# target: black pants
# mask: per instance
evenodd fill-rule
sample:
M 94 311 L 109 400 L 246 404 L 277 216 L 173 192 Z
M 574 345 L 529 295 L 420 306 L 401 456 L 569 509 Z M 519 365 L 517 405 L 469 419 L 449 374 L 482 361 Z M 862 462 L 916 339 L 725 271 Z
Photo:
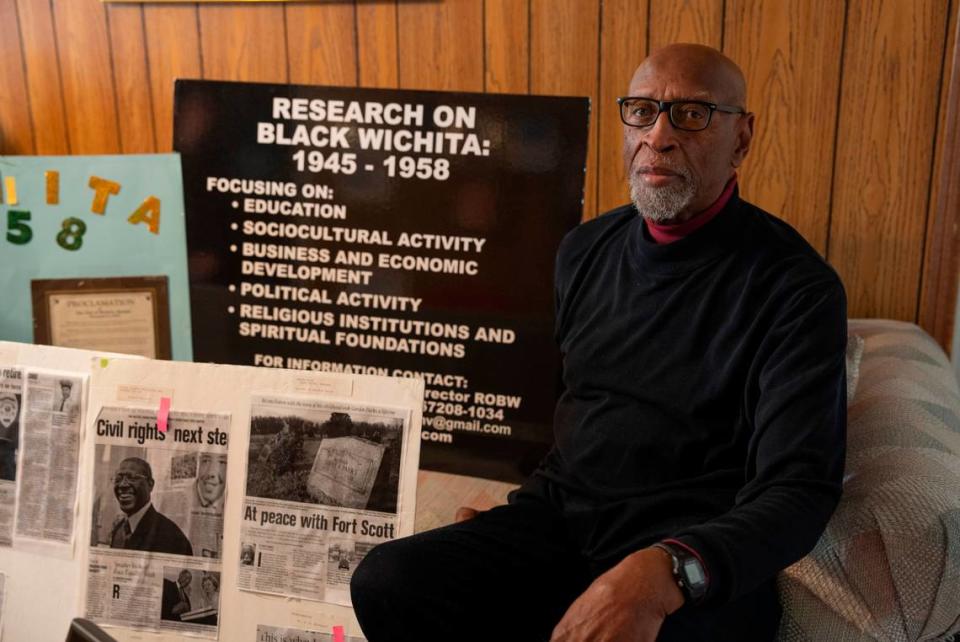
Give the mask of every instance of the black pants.
M 357 617 L 369 642 L 545 642 L 571 603 L 608 567 L 586 560 L 569 534 L 561 514 L 547 504 L 522 500 L 481 513 L 476 519 L 385 543 L 373 549 L 355 570 L 350 588 Z M 666 619 L 657 641 L 661 642 L 772 642 L 781 614 L 773 582 L 719 609 L 683 607 Z

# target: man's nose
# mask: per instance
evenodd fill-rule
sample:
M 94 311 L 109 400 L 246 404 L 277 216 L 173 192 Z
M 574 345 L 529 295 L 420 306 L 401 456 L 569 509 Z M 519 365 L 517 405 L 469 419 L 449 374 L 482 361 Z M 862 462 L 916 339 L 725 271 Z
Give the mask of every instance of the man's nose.
M 676 144 L 676 130 L 670 121 L 668 111 L 664 110 L 659 113 L 654 123 L 643 130 L 643 142 L 647 144 L 653 151 L 660 153 L 668 151 Z

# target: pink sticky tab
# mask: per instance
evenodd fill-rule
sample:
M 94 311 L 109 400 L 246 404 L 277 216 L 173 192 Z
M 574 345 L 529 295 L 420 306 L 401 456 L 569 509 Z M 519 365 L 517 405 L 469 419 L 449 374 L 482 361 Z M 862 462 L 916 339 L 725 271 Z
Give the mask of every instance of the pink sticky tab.
M 332 626 L 333 636 L 333 642 L 345 642 L 345 639 L 343 626 Z
M 162 432 L 166 432 L 171 401 L 169 397 L 161 397 L 159 409 L 157 414 L 158 430 Z

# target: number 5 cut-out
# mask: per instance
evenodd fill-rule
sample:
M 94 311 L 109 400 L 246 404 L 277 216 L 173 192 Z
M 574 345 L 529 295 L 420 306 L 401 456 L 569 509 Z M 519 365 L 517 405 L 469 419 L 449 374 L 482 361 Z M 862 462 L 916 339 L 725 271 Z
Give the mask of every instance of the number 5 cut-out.
M 7 233 L 6 238 L 8 242 L 19 245 L 23 245 L 29 243 L 33 236 L 32 228 L 25 222 L 31 220 L 31 212 L 23 210 L 9 210 L 7 218 Z

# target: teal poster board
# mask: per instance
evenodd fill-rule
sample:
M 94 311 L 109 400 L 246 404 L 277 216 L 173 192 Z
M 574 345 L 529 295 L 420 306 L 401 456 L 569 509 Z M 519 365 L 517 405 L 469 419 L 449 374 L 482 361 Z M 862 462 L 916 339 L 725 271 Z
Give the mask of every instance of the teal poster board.
M 169 296 L 169 317 L 172 357 L 176 360 L 192 360 L 184 211 L 180 159 L 178 154 L 95 156 L 0 157 L 0 292 L 4 293 L 0 311 L 0 339 L 28 343 L 34 340 L 31 281 L 41 279 L 79 279 L 109 277 L 166 276 Z

